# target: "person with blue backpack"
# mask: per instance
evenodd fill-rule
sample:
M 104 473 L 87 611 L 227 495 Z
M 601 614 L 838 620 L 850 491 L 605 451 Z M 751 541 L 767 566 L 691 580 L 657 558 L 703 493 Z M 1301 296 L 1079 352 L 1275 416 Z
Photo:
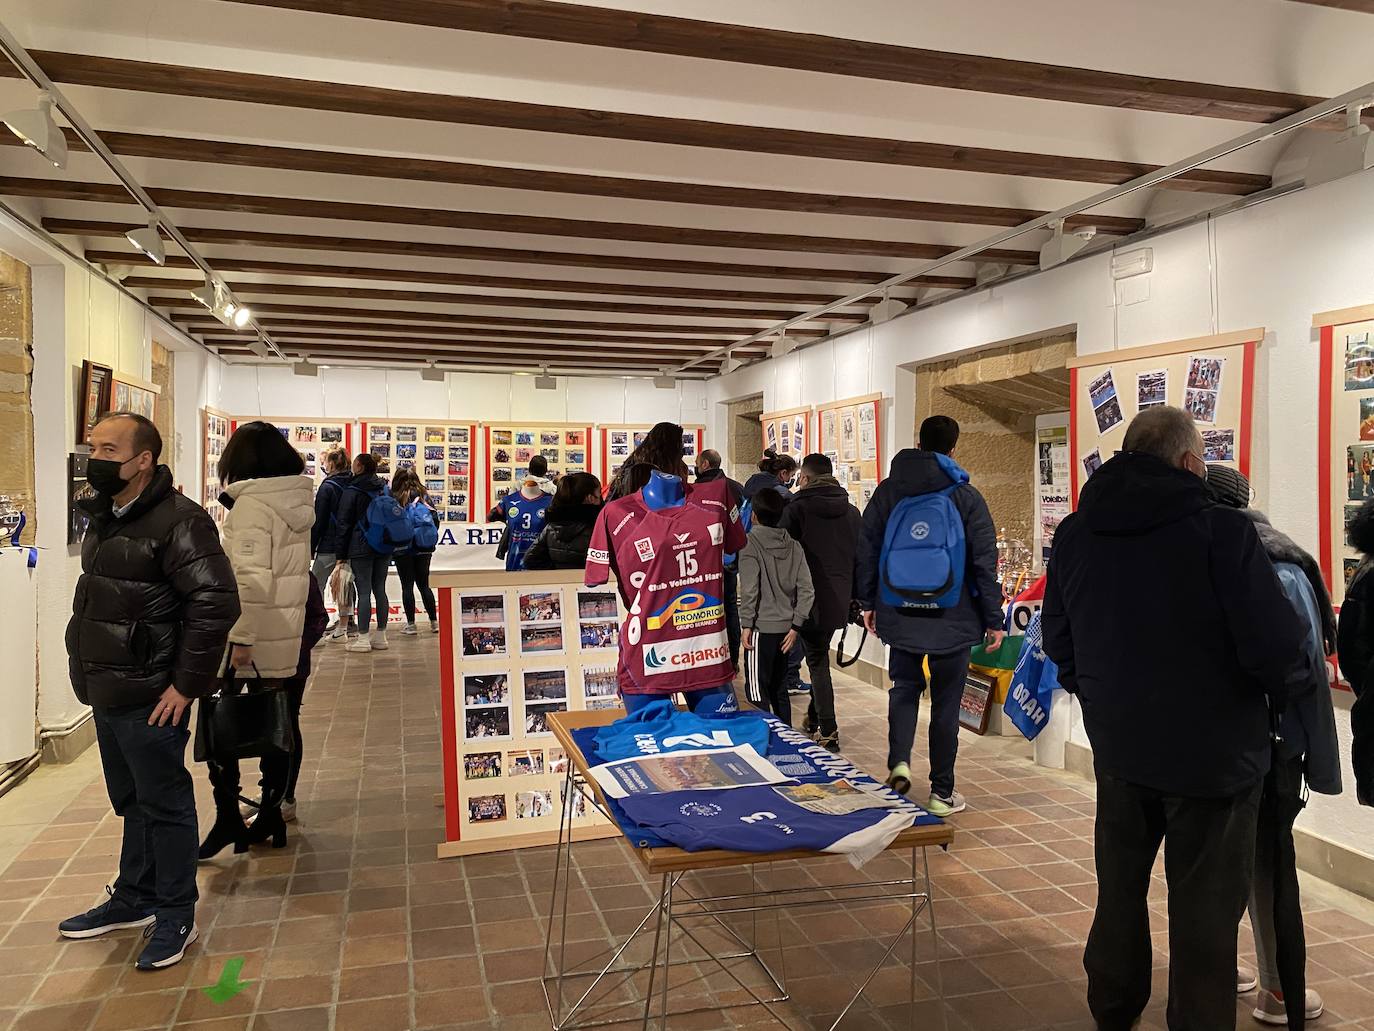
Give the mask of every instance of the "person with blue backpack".
M 926 663 L 930 672 L 930 796 L 925 808 L 941 818 L 963 810 L 967 804 L 955 787 L 959 709 L 973 646 L 984 643 L 994 651 L 1005 637 L 1001 590 L 997 578 L 996 532 L 986 502 L 953 457 L 959 435 L 959 423 L 947 416 L 930 416 L 920 425 L 918 449 L 903 449 L 893 459 L 889 477 L 879 484 L 864 511 L 855 570 L 855 595 L 863 611 L 866 628 L 891 647 L 888 731 L 888 785 L 901 794 L 912 789 L 910 762 L 922 692 L 927 689 Z
M 407 621 L 401 632 L 404 636 L 417 635 L 415 593 L 418 589 L 428 617 L 431 633 L 438 633 L 439 627 L 435 597 L 429 583 L 431 562 L 439 540 L 439 517 L 420 478 L 411 467 L 396 471 L 391 484 L 391 494 L 403 509 L 413 532 L 410 544 L 397 546 L 392 555 L 401 584 L 403 608 Z
M 345 646 L 348 652 L 365 652 L 387 649 L 386 630 L 389 608 L 386 592 L 386 579 L 395 547 L 411 544 L 414 532 L 404 509 L 390 494 L 385 483 L 377 474 L 377 458 L 368 452 L 355 457 L 353 465 L 354 479 L 340 497 L 337 520 L 345 550 L 339 562 L 348 560 L 357 590 L 358 638 Z M 375 603 L 377 629 L 368 636 Z

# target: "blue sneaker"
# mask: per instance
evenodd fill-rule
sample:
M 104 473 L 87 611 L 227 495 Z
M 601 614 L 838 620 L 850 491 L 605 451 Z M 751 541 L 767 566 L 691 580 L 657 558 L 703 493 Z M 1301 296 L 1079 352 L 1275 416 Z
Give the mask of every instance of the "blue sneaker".
M 118 929 L 144 927 L 154 922 L 155 915 L 152 909 L 140 909 L 115 896 L 111 888 L 106 886 L 105 891 L 110 896 L 105 902 L 82 914 L 68 918 L 60 923 L 58 928 L 61 935 L 71 939 L 89 939 Z
M 187 925 L 178 919 L 159 917 L 153 925 L 144 931 L 144 937 L 150 939 L 135 964 L 137 969 L 144 971 L 162 969 L 177 964 L 183 957 L 186 950 L 198 937 L 198 930 L 194 923 Z

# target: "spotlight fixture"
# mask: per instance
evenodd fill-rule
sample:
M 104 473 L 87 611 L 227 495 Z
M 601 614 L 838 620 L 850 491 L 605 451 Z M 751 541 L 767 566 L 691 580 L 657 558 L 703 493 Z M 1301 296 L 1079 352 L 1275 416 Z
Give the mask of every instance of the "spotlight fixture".
M 246 345 L 252 354 L 260 358 L 269 358 L 272 356 L 271 351 L 266 342 L 259 335 L 248 341 Z
M 317 377 L 319 372 L 319 366 L 310 362 L 308 358 L 303 357 L 293 365 L 293 372 L 295 375 L 308 377 Z
M 247 327 L 252 318 L 251 309 L 241 304 L 236 306 L 231 300 L 226 306 L 226 313 L 235 328 L 240 329 Z
M 770 356 L 776 359 L 784 356 L 797 349 L 800 340 L 789 336 L 785 333 L 781 333 L 772 343 L 770 351 Z
M 669 369 L 665 367 L 659 370 L 659 375 L 654 377 L 652 381 L 653 385 L 656 389 L 673 390 L 677 388 L 677 381 L 670 373 Z
M 725 356 L 720 367 L 720 374 L 728 374 L 736 371 L 743 367 L 743 362 L 735 357 L 733 351 L 728 351 Z
M 13 111 L 3 116 L 3 122 L 24 144 L 33 148 L 57 168 L 65 168 L 67 160 L 67 146 L 64 134 L 52 117 L 53 97 L 45 91 L 39 94 L 36 108 Z
M 539 375 L 535 378 L 534 389 L 539 390 L 557 390 L 557 381 L 556 377 L 548 375 L 548 366 L 541 366 Z
M 1332 181 L 1374 167 L 1374 135 L 1362 121 L 1363 109 L 1374 105 L 1374 97 L 1347 106 L 1345 128 L 1341 133 L 1321 140 L 1309 158 L 1303 182 L 1309 187 Z
M 147 226 L 131 230 L 125 234 L 127 240 L 134 248 L 159 266 L 165 265 L 166 258 L 165 247 L 160 231 L 158 219 L 154 216 Z
M 1039 254 L 1039 268 L 1044 271 L 1063 263 L 1086 247 L 1096 235 L 1096 227 L 1086 226 L 1075 229 L 1066 235 L 1063 220 L 1052 224 L 1053 237 L 1041 247 Z
M 193 299 L 206 308 L 212 313 L 216 313 L 219 306 L 219 300 L 221 292 L 217 285 L 208 280 L 200 287 L 192 289 L 189 292 Z
M 189 291 L 192 297 L 199 303 L 205 307 L 225 326 L 233 329 L 240 330 L 247 328 L 252 320 L 252 312 L 250 308 L 235 301 L 223 284 L 207 278 L 203 286 Z
M 876 325 L 886 322 L 907 310 L 907 305 L 900 300 L 892 298 L 884 290 L 883 299 L 870 309 L 869 319 L 872 324 Z

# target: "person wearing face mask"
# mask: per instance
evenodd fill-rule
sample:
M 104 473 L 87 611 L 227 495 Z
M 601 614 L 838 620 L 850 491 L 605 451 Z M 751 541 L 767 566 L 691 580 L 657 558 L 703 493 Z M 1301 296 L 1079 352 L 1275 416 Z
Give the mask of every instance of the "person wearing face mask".
M 1100 1029 L 1132 1028 L 1151 995 L 1150 881 L 1157 853 L 1164 843 L 1170 914 L 1168 1023 L 1171 1028 L 1228 1029 L 1236 1022 L 1237 930 L 1252 889 L 1261 788 L 1271 760 L 1270 721 L 1287 707 L 1291 668 L 1306 647 L 1305 629 L 1288 599 L 1252 521 L 1243 511 L 1216 504 L 1207 487 L 1202 438 L 1190 415 L 1178 408 L 1159 406 L 1138 414 L 1125 433 L 1122 451 L 1099 468 L 1082 488 L 1078 509 L 1057 528 L 1042 615 L 1045 653 L 1058 664 L 1059 682 L 1079 699 L 1092 748 L 1097 782 L 1095 841 L 1098 899 L 1084 957 L 1089 1007 Z
M 171 471 L 159 462 L 163 440 L 154 424 L 140 415 L 113 412 L 92 428 L 88 480 L 97 496 L 79 503 L 92 519 L 82 546 L 82 566 L 66 636 L 71 681 L 78 699 L 91 706 L 107 790 L 115 812 L 124 819 L 118 876 L 105 903 L 59 924 L 62 936 L 81 940 L 125 928 L 143 927 L 148 940 L 135 964 L 142 971 L 176 964 L 197 936 L 195 921 L 198 832 L 193 782 L 184 762 L 192 701 L 213 689 L 231 630 L 241 614 L 237 583 L 214 522 L 200 506 L 174 488 Z

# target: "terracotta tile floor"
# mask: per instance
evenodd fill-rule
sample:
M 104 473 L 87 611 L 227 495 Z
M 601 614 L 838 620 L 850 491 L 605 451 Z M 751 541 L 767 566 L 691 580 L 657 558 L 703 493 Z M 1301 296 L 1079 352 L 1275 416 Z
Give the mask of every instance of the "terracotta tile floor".
M 129 932 L 90 942 L 64 942 L 55 932 L 56 920 L 91 905 L 114 870 L 119 828 L 107 805 L 94 750 L 69 767 L 45 767 L 0 803 L 0 912 L 0 1029 L 75 1031 L 182 1027 L 213 1031 L 377 1031 L 437 1027 L 510 1031 L 549 1027 L 539 982 L 553 852 L 546 848 L 442 862 L 435 859 L 441 814 L 435 640 L 399 638 L 385 655 L 347 656 L 335 646 L 320 648 L 304 715 L 307 759 L 299 793 L 301 816 L 287 849 L 220 859 L 201 868 L 200 941 L 186 962 L 168 971 L 141 975 L 130 966 L 141 939 Z M 1088 1028 L 1080 955 L 1094 900 L 1091 784 L 1031 766 L 1024 742 L 965 738 L 958 775 L 971 809 L 957 818 L 956 846 L 933 859 L 948 1026 L 953 1029 Z M 826 1027 L 842 1003 L 844 982 L 882 951 L 876 937 L 899 928 L 906 917 L 897 903 L 760 919 L 761 944 L 782 943 L 792 1001 L 778 1008 L 789 1027 Z M 1318 1026 L 1374 1029 L 1374 905 L 1308 879 L 1309 982 L 1325 995 L 1329 1010 Z M 569 933 L 569 957 L 587 960 L 634 927 L 651 899 L 650 889 L 618 841 L 578 845 Z M 895 964 L 878 975 L 847 1028 L 938 1027 L 929 935 L 919 942 L 916 1014 L 908 1007 L 909 966 Z M 877 771 L 884 747 L 885 700 L 882 693 L 840 676 L 838 689 L 847 753 Z M 740 987 L 718 968 L 688 964 L 673 970 L 672 996 L 683 1007 L 741 998 Z M 837 861 L 767 868 L 761 880 L 787 886 L 833 883 L 850 871 Z M 765 1011 L 732 1009 L 674 1019 L 674 1029 L 779 1026 Z M 1142 1026 L 1161 1029 L 1166 946 L 1162 885 L 1156 885 L 1156 994 Z M 227 959 L 243 956 L 247 990 L 217 1005 L 199 989 L 215 982 Z M 900 875 L 907 859 L 888 856 L 865 868 L 866 875 Z M 739 873 L 696 882 L 693 888 L 739 885 Z M 203 819 L 211 809 L 199 770 Z M 626 998 L 626 988 L 611 986 L 610 1002 Z M 736 967 L 740 979 L 754 983 L 752 968 Z M 1240 1027 L 1254 1026 L 1242 999 Z

